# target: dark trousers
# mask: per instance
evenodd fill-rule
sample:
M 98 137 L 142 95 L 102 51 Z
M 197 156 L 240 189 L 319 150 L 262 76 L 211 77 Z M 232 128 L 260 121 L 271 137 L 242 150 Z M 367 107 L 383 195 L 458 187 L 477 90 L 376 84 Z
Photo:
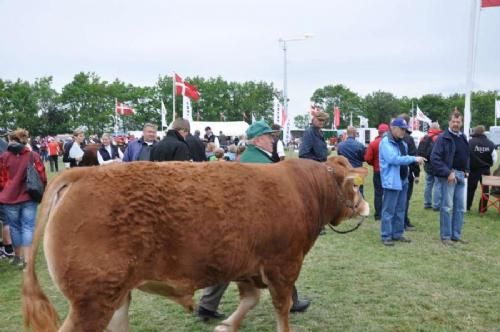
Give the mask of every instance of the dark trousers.
M 230 283 L 223 283 L 214 286 L 208 287 L 203 289 L 202 296 L 199 301 L 199 305 L 205 309 L 212 311 L 217 311 L 221 300 L 226 290 Z M 298 296 L 297 291 L 295 285 L 293 288 L 292 299 L 293 303 L 296 303 L 298 300 Z
M 407 200 L 405 212 L 405 223 L 404 221 L 405 229 L 410 223 L 410 221 L 408 217 L 408 213 L 409 205 L 412 195 L 413 190 L 414 178 L 413 176 L 409 176 L 408 181 L 408 185 Z
M 382 208 L 383 192 L 383 188 L 381 183 L 381 179 L 380 172 L 374 172 L 373 174 L 374 196 L 374 202 L 375 212 L 374 217 L 377 218 L 381 218 Z
M 473 201 L 475 192 L 479 181 L 482 185 L 482 175 L 490 175 L 491 173 L 489 168 L 481 168 L 479 169 L 473 169 L 469 174 L 467 181 L 467 204 L 466 209 L 470 211 Z M 480 208 L 485 209 L 487 202 L 480 200 Z M 485 185 L 482 189 L 486 192 L 488 188 Z
M 50 170 L 52 172 L 54 172 L 54 168 L 55 166 L 55 171 L 58 172 L 58 155 L 53 155 L 55 156 L 49 156 Z

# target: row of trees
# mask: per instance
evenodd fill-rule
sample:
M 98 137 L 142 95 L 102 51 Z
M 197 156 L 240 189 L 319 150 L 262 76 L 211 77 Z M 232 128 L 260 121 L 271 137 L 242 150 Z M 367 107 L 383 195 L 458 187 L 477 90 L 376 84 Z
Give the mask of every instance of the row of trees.
M 388 123 L 391 118 L 403 113 L 409 113 L 413 106 L 417 105 L 426 115 L 434 121 L 438 121 L 443 126 L 447 125 L 449 113 L 456 107 L 463 112 L 466 97 L 462 94 L 453 94 L 449 96 L 443 96 L 439 94 L 426 94 L 419 98 L 410 98 L 406 96 L 399 98 L 389 92 L 379 91 L 371 93 L 363 98 L 343 85 L 328 85 L 315 91 L 311 98 L 312 102 L 323 107 L 330 115 L 330 121 L 325 127 L 332 128 L 334 106 L 339 106 L 342 115 L 340 127 L 345 128 L 349 123 L 350 114 L 352 114 L 354 125 L 359 124 L 358 116 L 363 116 L 368 118 L 370 126 L 374 127 L 383 122 Z M 494 125 L 495 107 L 495 101 L 500 95 L 494 91 L 479 91 L 472 94 L 471 127 L 482 124 L 488 127 Z M 301 127 L 308 123 L 309 119 L 308 115 L 302 115 L 295 118 L 297 127 Z
M 86 73 L 80 72 L 59 92 L 54 89 L 52 77 L 43 77 L 32 83 L 22 80 L 12 81 L 0 79 L 0 128 L 24 127 L 34 135 L 41 135 L 71 132 L 75 127 L 86 126 L 90 132 L 99 134 L 112 129 L 114 124 L 115 99 L 130 102 L 137 111 L 136 115 L 122 118 L 125 130 L 140 129 L 144 123 L 149 122 L 160 124 L 160 100 L 164 102 L 169 111 L 167 120 L 171 121 L 172 99 L 172 76 L 159 77 L 155 85 L 143 87 L 131 85 L 118 80 L 107 82 L 94 73 Z M 354 125 L 358 123 L 358 115 L 367 117 L 371 127 L 383 122 L 388 122 L 390 118 L 411 109 L 412 103 L 417 104 L 426 115 L 444 125 L 451 110 L 455 107 L 463 110 L 465 95 L 456 94 L 445 97 L 438 94 L 428 94 L 419 98 L 397 97 L 390 92 L 376 91 L 364 97 L 342 85 L 328 85 L 315 91 L 311 98 L 311 102 L 324 108 L 331 116 L 331 121 L 326 126 L 331 127 L 334 106 L 338 106 L 342 112 L 341 129 L 349 125 L 349 117 L 352 112 Z M 193 118 L 208 121 L 228 121 L 245 120 L 249 122 L 253 116 L 272 122 L 273 97 L 280 96 L 279 91 L 273 87 L 273 83 L 259 82 L 228 82 L 220 77 L 207 79 L 194 77 L 186 80 L 198 87 L 202 98 L 197 102 L 193 102 Z M 478 91 L 472 95 L 472 126 L 479 124 L 490 126 L 494 124 L 494 102 L 499 93 Z M 308 114 L 295 117 L 295 127 L 304 128 L 309 122 Z M 182 113 L 182 98 L 176 98 L 177 115 Z
M 32 84 L 26 81 L 18 80 L 14 82 L 0 79 L 0 128 L 11 128 L 20 127 L 28 129 L 32 135 L 41 135 L 71 132 L 75 127 L 86 126 L 90 132 L 99 134 L 112 129 L 114 125 L 115 99 L 128 102 L 138 111 L 134 116 L 121 117 L 125 131 L 140 129 L 145 122 L 160 124 L 161 99 L 168 109 L 167 121 L 171 121 L 173 80 L 171 76 L 159 77 L 155 86 L 138 87 L 118 80 L 107 82 L 94 73 L 80 73 L 74 76 L 73 80 L 62 88 L 60 93 L 54 89 L 52 77 L 39 78 Z M 246 82 L 242 83 L 225 81 L 221 77 L 206 79 L 195 76 L 188 81 L 199 88 L 203 98 L 192 104 L 194 118 L 207 121 L 220 121 L 251 120 L 253 114 L 258 118 L 272 119 L 273 96 L 275 92 L 273 85 L 265 82 Z M 182 98 L 178 97 L 176 101 L 176 114 L 182 114 Z

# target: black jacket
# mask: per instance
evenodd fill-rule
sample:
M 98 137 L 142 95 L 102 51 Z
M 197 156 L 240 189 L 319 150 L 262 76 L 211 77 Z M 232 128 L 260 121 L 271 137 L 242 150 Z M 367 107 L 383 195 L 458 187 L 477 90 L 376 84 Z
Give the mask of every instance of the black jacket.
M 407 131 L 403 139 L 406 143 L 408 147 L 408 155 L 413 156 L 417 156 L 417 150 L 414 139 L 413 138 Z M 420 176 L 420 168 L 418 163 L 413 163 L 409 165 L 410 172 L 409 175 L 409 181 L 413 181 L 413 179 Z
M 207 161 L 206 155 L 205 152 L 205 147 L 203 143 L 199 137 L 189 134 L 186 138 L 185 140 L 188 146 L 191 159 L 195 162 L 198 162 Z
M 470 158 L 470 167 L 471 171 L 475 169 L 490 168 L 493 164 L 492 152 L 495 150 L 495 144 L 484 135 L 473 135 L 469 142 Z
M 153 146 L 151 152 L 150 157 L 150 161 L 190 161 L 189 149 L 187 144 L 183 137 L 179 134 L 177 130 L 168 130 L 167 134 L 160 142 Z

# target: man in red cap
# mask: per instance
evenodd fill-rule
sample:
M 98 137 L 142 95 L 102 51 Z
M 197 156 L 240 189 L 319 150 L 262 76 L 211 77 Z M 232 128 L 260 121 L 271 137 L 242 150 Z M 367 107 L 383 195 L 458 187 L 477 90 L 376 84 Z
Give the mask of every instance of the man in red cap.
M 375 215 L 374 216 L 375 220 L 380 220 L 381 216 L 382 206 L 383 190 L 381 182 L 380 172 L 379 155 L 379 148 L 380 142 L 385 132 L 389 131 L 389 125 L 383 123 L 378 126 L 378 132 L 379 134 L 369 145 L 364 156 L 364 159 L 368 164 L 373 166 L 373 174 L 374 196 Z

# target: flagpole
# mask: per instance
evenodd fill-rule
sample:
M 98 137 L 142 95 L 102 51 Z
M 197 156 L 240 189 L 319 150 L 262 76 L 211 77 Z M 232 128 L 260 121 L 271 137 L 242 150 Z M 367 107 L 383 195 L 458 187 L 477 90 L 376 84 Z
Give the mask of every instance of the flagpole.
M 173 99 L 172 97 L 173 103 L 173 109 L 172 107 L 173 112 L 173 116 L 172 121 L 175 121 L 176 114 L 175 113 L 176 95 L 176 87 L 175 72 L 174 72 L 172 77 L 173 83 Z
M 475 70 L 475 65 L 477 54 L 477 39 L 480 15 L 480 9 L 481 7 L 480 0 L 471 0 L 471 13 L 468 46 L 467 71 L 466 82 L 466 91 L 464 113 L 464 132 L 468 137 L 470 132 L 471 112 L 471 95 L 473 88 L 473 81 Z
M 114 128 L 115 136 L 117 135 L 118 127 L 118 122 L 117 107 L 118 103 L 117 102 L 117 98 L 115 98 L 115 103 L 114 118 L 115 122 L 114 124 Z

